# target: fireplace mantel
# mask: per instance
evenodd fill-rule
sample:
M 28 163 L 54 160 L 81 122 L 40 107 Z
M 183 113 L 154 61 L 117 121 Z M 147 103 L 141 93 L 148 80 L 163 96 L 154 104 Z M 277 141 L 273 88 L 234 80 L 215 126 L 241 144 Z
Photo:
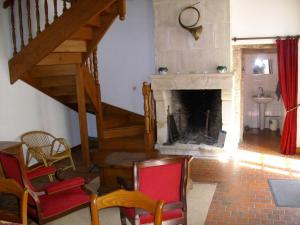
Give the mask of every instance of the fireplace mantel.
M 151 86 L 153 90 L 184 90 L 189 89 L 187 90 L 212 89 L 232 89 L 233 83 L 233 73 L 226 73 L 222 74 L 218 73 L 208 73 L 206 74 L 183 74 L 153 75 L 151 77 Z
M 172 148 L 173 150 L 175 146 L 166 147 L 164 144 L 167 140 L 167 110 L 171 100 L 171 90 L 204 90 L 221 89 L 222 109 L 222 130 L 226 131 L 227 133 L 224 149 L 232 149 L 233 146 L 237 146 L 237 135 L 234 134 L 234 116 L 233 87 L 234 73 L 226 73 L 222 74 L 218 73 L 208 73 L 206 74 L 179 74 L 157 75 L 151 75 L 151 85 L 156 103 L 157 132 L 157 143 L 156 147 L 161 151 L 167 148 Z M 184 149 L 191 148 L 186 145 L 185 147 L 179 147 Z

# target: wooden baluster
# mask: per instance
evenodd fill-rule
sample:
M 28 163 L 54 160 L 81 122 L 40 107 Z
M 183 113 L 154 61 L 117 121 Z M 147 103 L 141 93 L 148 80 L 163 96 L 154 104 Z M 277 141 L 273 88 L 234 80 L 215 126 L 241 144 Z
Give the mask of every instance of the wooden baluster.
M 19 19 L 19 23 L 20 35 L 21 45 L 21 49 L 25 46 L 24 41 L 23 23 L 22 7 L 22 0 L 18 0 L 18 5 Z
M 93 52 L 93 68 L 94 78 L 96 83 L 99 83 L 98 72 L 98 67 L 97 52 L 97 47 Z
M 93 54 L 91 54 L 88 59 L 89 61 L 89 70 L 90 72 L 93 76 L 94 78 L 93 67 L 93 58 L 92 60 Z
M 45 16 L 45 27 L 49 26 L 48 10 L 48 0 L 44 0 L 44 4 Z
M 12 32 L 13 48 L 13 54 L 15 55 L 17 53 L 16 42 L 16 36 L 15 25 L 14 10 L 14 0 L 13 0 L 11 6 L 11 16 Z
M 144 109 L 145 125 L 145 131 L 146 133 L 150 133 L 150 116 L 149 99 L 149 84 L 146 82 L 143 83 L 143 88 L 144 104 Z
M 64 13 L 67 9 L 67 7 L 66 0 L 63 0 L 63 11 Z
M 54 3 L 54 19 L 55 21 L 58 17 L 57 4 L 57 0 L 54 0 L 53 5 Z
M 28 41 L 29 43 L 32 39 L 32 32 L 31 17 L 31 11 L 30 0 L 27 0 L 27 16 L 28 28 L 28 32 L 29 36 Z
M 39 5 L 39 0 L 35 0 L 36 6 L 36 19 L 37 29 L 37 33 L 40 33 L 41 31 L 40 24 L 40 20 Z
M 119 5 L 118 3 L 119 11 L 119 16 L 120 20 L 125 20 L 126 12 L 126 0 L 119 0 Z

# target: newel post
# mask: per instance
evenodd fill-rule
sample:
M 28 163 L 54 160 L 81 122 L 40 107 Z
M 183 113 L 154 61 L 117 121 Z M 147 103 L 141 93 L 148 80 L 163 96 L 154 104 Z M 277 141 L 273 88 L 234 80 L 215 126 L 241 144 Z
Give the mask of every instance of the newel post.
M 145 131 L 144 135 L 145 145 L 145 149 L 146 151 L 150 151 L 154 149 L 155 135 L 155 123 L 154 116 L 153 101 L 151 87 L 150 83 L 144 82 L 143 85 L 144 106 L 144 117 Z

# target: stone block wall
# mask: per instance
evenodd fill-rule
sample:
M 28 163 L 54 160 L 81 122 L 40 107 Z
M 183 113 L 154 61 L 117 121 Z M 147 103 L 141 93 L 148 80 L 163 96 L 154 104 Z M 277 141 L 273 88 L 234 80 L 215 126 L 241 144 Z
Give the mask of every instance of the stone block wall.
M 199 23 L 203 28 L 202 34 L 200 36 L 199 40 L 195 41 L 194 37 L 187 31 L 180 26 L 178 22 L 178 18 L 180 11 L 184 8 L 200 1 L 198 0 L 153 0 L 155 24 L 155 52 L 156 68 L 162 65 L 166 65 L 168 68 L 170 73 L 195 73 L 216 72 L 216 65 L 226 65 L 229 69 L 230 59 L 230 25 L 229 4 L 229 0 L 201 0 L 199 4 L 194 6 L 199 9 L 201 16 Z

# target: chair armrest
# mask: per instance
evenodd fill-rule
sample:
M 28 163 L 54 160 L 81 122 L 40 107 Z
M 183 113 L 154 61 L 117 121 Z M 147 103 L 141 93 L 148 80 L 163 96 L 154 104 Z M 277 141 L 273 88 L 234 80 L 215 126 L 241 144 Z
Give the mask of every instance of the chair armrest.
M 71 148 L 70 147 L 66 139 L 64 138 L 54 138 L 51 145 L 51 151 L 52 157 L 59 152 L 59 151 L 61 144 L 64 148 L 63 152 L 64 151 L 70 151 Z M 57 141 L 59 144 L 58 148 L 55 150 L 55 145 Z M 55 154 L 53 151 L 56 151 Z
M 56 168 L 53 166 L 44 166 L 40 167 L 33 169 L 29 171 L 27 171 L 28 178 L 31 180 L 32 179 L 38 178 L 44 176 L 46 176 L 50 174 L 55 174 L 56 172 Z
M 59 142 L 61 144 L 65 146 L 65 148 L 70 149 L 70 147 L 66 139 L 64 138 L 55 138 L 52 143 L 53 146 L 55 142 Z
M 78 187 L 82 186 L 85 184 L 85 180 L 81 177 L 77 177 L 73 178 L 55 183 L 50 184 L 45 187 L 44 188 L 44 189 L 48 195 L 51 195 L 60 192 L 72 189 Z

